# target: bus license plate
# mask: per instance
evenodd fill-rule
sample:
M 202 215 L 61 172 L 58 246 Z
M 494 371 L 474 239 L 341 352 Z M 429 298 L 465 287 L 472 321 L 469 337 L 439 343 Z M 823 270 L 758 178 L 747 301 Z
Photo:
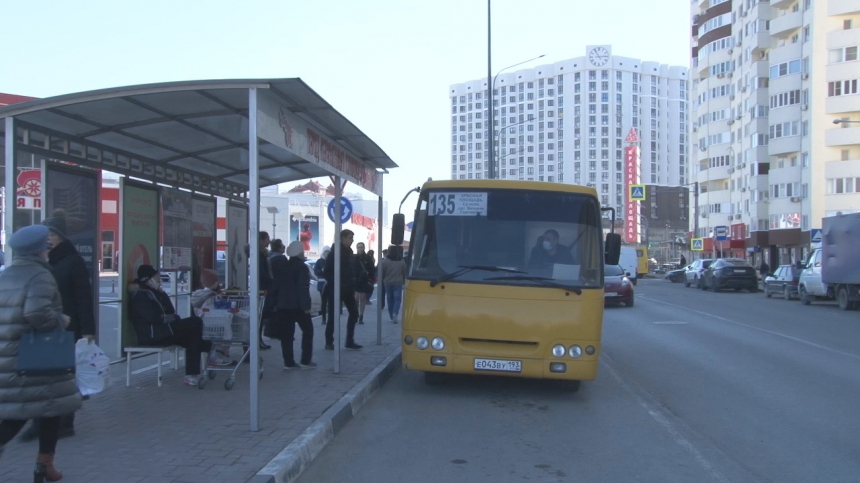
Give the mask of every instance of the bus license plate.
M 475 359 L 474 364 L 474 368 L 477 370 L 500 371 L 507 372 L 522 372 L 522 365 L 521 361 L 507 360 L 476 359 Z

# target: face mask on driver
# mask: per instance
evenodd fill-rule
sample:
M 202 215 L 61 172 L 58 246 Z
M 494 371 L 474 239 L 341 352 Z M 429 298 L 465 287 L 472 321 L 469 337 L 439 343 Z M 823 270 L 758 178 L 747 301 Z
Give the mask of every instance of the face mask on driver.
M 547 251 L 549 251 L 552 249 L 552 245 L 551 242 L 547 241 L 543 241 L 542 244 L 543 248 Z

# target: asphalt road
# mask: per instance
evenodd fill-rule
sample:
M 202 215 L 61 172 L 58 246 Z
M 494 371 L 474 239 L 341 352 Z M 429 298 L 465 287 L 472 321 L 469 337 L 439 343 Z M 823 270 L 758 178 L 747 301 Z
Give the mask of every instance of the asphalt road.
M 744 292 L 711 293 L 655 279 L 639 282 L 635 308 L 608 308 L 603 333 L 603 354 L 598 380 L 584 384 L 577 394 L 566 394 L 541 381 L 480 377 L 455 377 L 446 386 L 425 387 L 421 373 L 398 371 L 300 478 L 300 482 L 518 482 L 522 481 L 669 482 L 860 482 L 860 312 L 842 312 L 833 304 L 808 306 Z

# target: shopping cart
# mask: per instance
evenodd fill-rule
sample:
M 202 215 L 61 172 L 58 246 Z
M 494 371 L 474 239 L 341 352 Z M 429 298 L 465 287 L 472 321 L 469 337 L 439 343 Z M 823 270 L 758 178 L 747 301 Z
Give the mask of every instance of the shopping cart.
M 227 371 L 231 373 L 225 381 L 224 386 L 226 390 L 231 390 L 235 382 L 236 373 L 246 359 L 250 357 L 251 343 L 257 343 L 256 337 L 251 337 L 250 323 L 252 315 L 250 311 L 250 297 L 249 292 L 230 291 L 217 295 L 212 303 L 201 310 L 201 317 L 204 323 L 203 332 L 203 339 L 211 341 L 216 344 L 245 347 L 242 356 L 235 366 L 223 368 L 209 366 L 207 374 L 209 379 L 215 379 L 217 371 Z M 259 299 L 259 311 L 256 315 L 258 322 L 260 321 L 265 297 L 261 295 Z M 260 357 L 258 378 L 263 378 L 263 361 Z M 205 382 L 201 379 L 201 388 L 205 387 Z

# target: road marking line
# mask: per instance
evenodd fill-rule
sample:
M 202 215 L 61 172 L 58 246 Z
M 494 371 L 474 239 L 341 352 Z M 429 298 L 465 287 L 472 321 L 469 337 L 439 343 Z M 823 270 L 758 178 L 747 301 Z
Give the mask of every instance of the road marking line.
M 714 480 L 723 483 L 729 483 L 729 480 L 721 474 L 695 446 L 687 439 L 682 434 L 662 411 L 643 397 L 643 391 L 634 388 L 631 384 L 626 382 L 614 367 L 615 363 L 604 350 L 601 356 L 601 361 L 615 381 L 636 400 L 636 401 L 662 428 L 666 430 L 675 442 L 677 444 L 693 456 L 695 459 Z
M 802 339 L 777 332 L 757 327 L 721 317 L 716 315 L 701 311 L 662 301 L 649 297 L 639 295 L 638 298 L 643 298 L 658 303 L 686 310 L 726 322 L 734 324 L 787 339 L 799 343 L 852 358 L 860 361 L 860 356 L 842 351 L 818 344 Z

